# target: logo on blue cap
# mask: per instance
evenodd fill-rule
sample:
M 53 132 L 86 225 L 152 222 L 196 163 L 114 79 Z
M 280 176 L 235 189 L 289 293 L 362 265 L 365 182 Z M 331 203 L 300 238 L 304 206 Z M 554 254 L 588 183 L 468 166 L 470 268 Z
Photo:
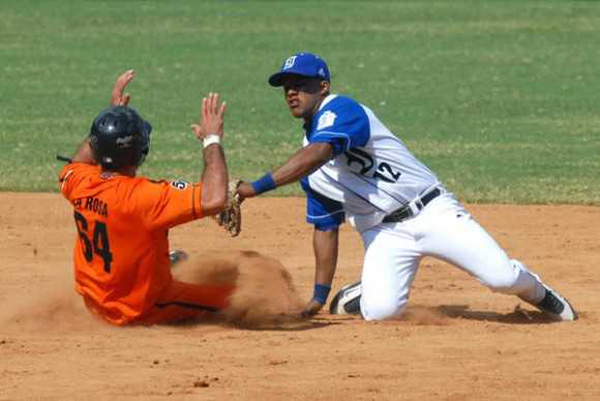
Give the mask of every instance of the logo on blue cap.
M 330 81 L 330 75 L 329 70 L 325 61 L 315 54 L 309 53 L 297 53 L 285 60 L 282 65 L 280 71 L 270 76 L 268 81 L 270 85 L 278 87 L 283 85 L 283 79 L 285 75 L 294 74 L 315 78 L 318 78 Z
M 285 60 L 285 61 L 283 65 L 282 70 L 286 70 L 293 67 L 297 56 L 292 56 Z

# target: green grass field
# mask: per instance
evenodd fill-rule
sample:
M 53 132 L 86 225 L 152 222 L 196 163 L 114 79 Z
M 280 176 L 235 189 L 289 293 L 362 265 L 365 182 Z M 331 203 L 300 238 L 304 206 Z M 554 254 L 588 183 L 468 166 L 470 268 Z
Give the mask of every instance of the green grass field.
M 232 175 L 252 180 L 283 162 L 302 142 L 301 122 L 290 117 L 279 90 L 268 87 L 266 79 L 288 55 L 301 50 L 317 52 L 329 62 L 334 92 L 350 95 L 371 108 L 463 200 L 471 202 L 600 204 L 600 2 L 572 1 L 133 1 L 4 0 L 0 2 L 0 92 L 0 191 L 56 191 L 55 175 L 61 164 L 53 159 L 57 153 L 72 154 L 85 135 L 94 116 L 107 105 L 113 81 L 125 69 L 133 68 L 138 72 L 130 90 L 133 104 L 154 126 L 151 155 L 140 173 L 155 178 L 197 180 L 201 164 L 199 145 L 187 127 L 196 120 L 202 95 L 218 90 L 229 103 L 225 145 Z M 277 189 L 272 195 L 301 194 L 300 187 L 296 185 Z

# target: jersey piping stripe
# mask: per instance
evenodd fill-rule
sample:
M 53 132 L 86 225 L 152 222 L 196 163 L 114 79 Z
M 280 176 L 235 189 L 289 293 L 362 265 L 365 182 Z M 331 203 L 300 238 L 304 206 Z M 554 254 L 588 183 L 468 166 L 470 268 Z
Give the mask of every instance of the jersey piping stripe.
M 318 137 L 323 134 L 326 134 L 335 137 L 341 137 L 347 139 L 346 143 L 345 150 L 349 150 L 350 148 L 350 137 L 348 134 L 336 132 L 328 131 L 319 131 L 317 134 L 311 137 L 311 141 L 313 141 Z
M 198 218 L 196 210 L 196 205 L 195 201 L 196 193 L 196 189 L 194 185 L 192 192 L 192 206 L 193 216 L 196 220 Z
M 58 181 L 61 183 L 61 190 L 64 189 L 64 186 L 69 177 L 73 172 L 74 171 L 70 170 L 64 175 L 65 176 Z
M 322 219 L 327 217 L 336 215 L 344 212 L 343 208 L 342 210 L 336 211 L 332 213 L 321 215 L 313 215 L 307 214 L 308 219 L 309 218 L 316 219 Z
M 155 306 L 160 308 L 164 308 L 173 305 L 192 309 L 199 310 L 216 313 L 219 312 L 219 309 L 214 307 L 199 305 L 185 302 L 177 301 L 172 301 L 174 302 L 160 303 L 156 303 Z

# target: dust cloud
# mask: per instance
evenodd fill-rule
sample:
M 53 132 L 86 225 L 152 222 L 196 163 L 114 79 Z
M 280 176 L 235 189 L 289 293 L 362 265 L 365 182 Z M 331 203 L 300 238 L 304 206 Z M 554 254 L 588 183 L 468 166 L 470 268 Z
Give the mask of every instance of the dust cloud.
M 241 251 L 239 252 L 210 252 L 182 266 L 180 271 L 175 272 L 177 279 L 189 282 L 233 283 L 236 288 L 230 300 L 230 305 L 224 312 L 224 318 L 226 322 L 244 326 L 256 327 L 266 325 L 291 323 L 301 320 L 299 316 L 302 306 L 301 302 L 290 275 L 283 265 L 275 259 L 267 257 L 253 251 Z
M 31 284 L 31 288 L 24 288 L 7 294 L 0 311 L 0 326 L 3 331 L 13 331 L 34 333 L 39 332 L 50 332 L 57 333 L 79 331 L 86 331 L 90 329 L 105 326 L 98 318 L 87 311 L 80 296 L 75 291 L 71 271 L 62 273 L 58 273 L 48 282 Z
M 182 281 L 198 283 L 232 283 L 236 288 L 231 298 L 229 307 L 219 316 L 208 319 L 198 319 L 198 323 L 224 324 L 248 328 L 279 327 L 300 321 L 301 304 L 290 275 L 280 262 L 252 251 L 240 251 L 238 252 L 210 252 L 183 263 L 174 269 L 174 277 Z M 54 277 L 52 281 L 40 284 L 36 283 L 34 288 L 23 289 L 7 295 L 0 311 L 0 326 L 3 331 L 34 332 L 55 332 L 92 331 L 103 328 L 114 328 L 87 310 L 81 297 L 75 292 L 72 271 L 64 272 L 64 277 Z

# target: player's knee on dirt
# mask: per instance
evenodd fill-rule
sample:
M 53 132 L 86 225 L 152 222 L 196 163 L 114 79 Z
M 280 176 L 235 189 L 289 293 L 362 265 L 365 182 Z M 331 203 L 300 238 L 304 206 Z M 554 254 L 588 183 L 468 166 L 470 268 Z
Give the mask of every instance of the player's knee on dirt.
M 361 300 L 361 312 L 364 319 L 369 321 L 376 320 L 383 320 L 400 317 L 408 302 L 408 297 L 400 297 L 396 294 L 387 294 L 383 292 L 380 292 L 376 294 L 365 296 L 364 291 Z

